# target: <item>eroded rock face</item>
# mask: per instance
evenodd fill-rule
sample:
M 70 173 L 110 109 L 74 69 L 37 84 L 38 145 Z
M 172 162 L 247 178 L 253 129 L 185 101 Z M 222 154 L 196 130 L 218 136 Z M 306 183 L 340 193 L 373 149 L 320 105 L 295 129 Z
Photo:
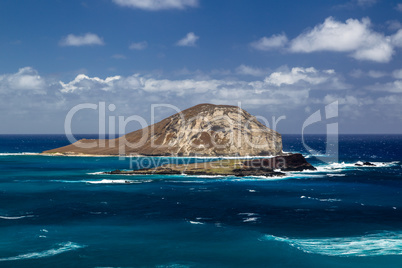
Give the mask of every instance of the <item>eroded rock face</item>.
M 303 156 L 302 154 L 296 153 L 297 154 L 292 154 L 284 156 L 279 156 L 271 158 L 267 158 L 248 160 L 243 163 L 243 169 L 256 170 L 274 170 L 279 169 L 282 171 L 294 171 L 313 170 L 317 169 L 311 165 Z
M 231 156 L 262 155 L 278 155 L 282 153 L 282 139 L 280 134 L 266 127 L 246 111 L 235 106 L 205 104 L 201 104 L 182 111 L 146 128 L 128 134 L 115 140 L 100 141 L 96 140 L 82 140 L 68 146 L 44 152 L 45 153 L 97 154 L 104 155 L 127 155 L 132 154 L 161 156 L 165 155 L 184 156 Z M 82 148 L 89 144 L 97 144 L 91 148 Z

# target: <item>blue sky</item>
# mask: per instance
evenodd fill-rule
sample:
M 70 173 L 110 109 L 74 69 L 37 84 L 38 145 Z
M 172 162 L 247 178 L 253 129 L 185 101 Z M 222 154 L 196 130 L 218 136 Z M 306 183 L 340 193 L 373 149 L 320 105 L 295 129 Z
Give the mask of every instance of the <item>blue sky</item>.
M 151 123 L 151 104 L 169 103 L 183 109 L 203 102 L 237 105 L 240 101 L 242 107 L 251 113 L 268 119 L 272 125 L 272 117 L 287 116 L 277 126 L 280 133 L 300 133 L 304 121 L 314 112 L 335 101 L 339 102 L 339 129 L 341 133 L 402 133 L 402 1 L 370 0 L 305 1 L 231 0 L 128 0 L 56 1 L 2 0 L 0 6 L 0 133 L 63 133 L 65 116 L 77 104 L 105 102 L 117 106 L 114 111 L 107 111 L 107 116 L 125 116 L 138 115 Z M 85 110 L 74 116 L 73 131 L 77 133 L 98 133 L 97 111 Z M 325 132 L 325 121 L 310 127 L 309 132 Z M 158 120 L 175 112 L 171 108 L 155 112 Z M 134 122 L 125 129 L 130 131 L 139 127 Z

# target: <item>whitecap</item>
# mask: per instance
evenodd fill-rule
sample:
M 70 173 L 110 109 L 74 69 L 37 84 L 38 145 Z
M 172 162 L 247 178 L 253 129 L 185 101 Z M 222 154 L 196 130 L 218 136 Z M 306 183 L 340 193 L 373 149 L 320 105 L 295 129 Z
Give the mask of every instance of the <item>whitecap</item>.
M 252 213 L 247 212 L 243 213 L 239 213 L 236 215 L 245 215 L 249 217 L 251 216 L 255 216 L 259 214 L 255 213 Z
M 188 176 L 194 176 L 198 178 L 218 178 L 225 177 L 227 176 L 219 175 L 185 175 Z
M 343 162 L 339 163 L 331 163 L 325 166 L 321 166 L 317 167 L 317 170 L 322 171 L 326 171 L 343 170 L 361 168 L 376 168 L 389 167 L 397 165 L 399 163 L 398 161 L 386 162 L 369 162 L 373 164 L 373 166 L 367 165 L 363 165 L 363 161 L 357 161 L 359 162 L 351 163 L 347 163 Z
M 148 182 L 146 181 L 142 181 L 124 180 L 114 180 L 104 179 L 100 181 L 83 181 L 90 184 L 126 184 L 139 183 Z
M 189 223 L 197 225 L 201 225 L 204 224 L 204 223 L 196 221 L 189 221 Z
M 21 216 L 0 216 L 0 219 L 11 220 L 23 219 L 24 218 L 34 217 L 34 215 L 25 215 Z
M 361 236 L 344 237 L 334 238 L 295 238 L 279 237 L 271 235 L 266 235 L 262 238 L 265 240 L 283 242 L 290 246 L 307 253 L 317 254 L 331 256 L 371 256 L 394 255 L 402 255 L 402 233 L 386 232 L 378 233 Z
M 258 217 L 251 217 L 243 219 L 243 222 L 255 222 L 260 218 Z
M 108 173 L 102 172 L 94 172 L 90 173 L 87 173 L 87 175 L 110 175 Z
M 28 152 L 24 152 L 20 153 L 0 153 L 0 156 L 14 156 L 29 155 L 40 155 L 40 153 Z
M 300 198 L 304 199 L 317 200 L 315 201 L 326 202 L 338 202 L 342 201 L 341 199 L 331 198 L 318 198 L 306 196 L 301 196 Z
M 345 174 L 327 174 L 327 176 L 332 177 L 342 177 L 347 175 Z
M 66 252 L 79 249 L 84 247 L 86 246 L 81 245 L 71 242 L 64 242 L 66 243 L 61 243 L 57 245 L 60 247 L 38 252 L 28 253 L 15 256 L 11 257 L 0 258 L 0 261 L 11 261 L 29 259 L 34 259 L 50 257 L 56 255 Z

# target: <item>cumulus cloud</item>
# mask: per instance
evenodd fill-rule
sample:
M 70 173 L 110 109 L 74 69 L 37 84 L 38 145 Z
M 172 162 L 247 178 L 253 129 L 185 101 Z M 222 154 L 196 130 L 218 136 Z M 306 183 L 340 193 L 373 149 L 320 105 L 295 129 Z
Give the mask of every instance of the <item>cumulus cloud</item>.
M 400 69 L 392 73 L 396 80 L 381 84 L 376 84 L 363 90 L 350 89 L 342 85 L 342 77 L 333 70 L 322 70 L 312 67 L 308 68 L 298 67 L 291 68 L 283 67 L 274 72 L 267 71 L 265 75 L 257 72 L 260 77 L 249 81 L 219 75 L 215 78 L 197 75 L 184 79 L 174 79 L 144 74 L 135 74 L 128 76 L 93 77 L 83 74 L 77 75 L 74 79 L 58 81 L 51 77 L 41 77 L 36 70 L 26 66 L 15 73 L 0 75 L 0 121 L 7 123 L 16 122 L 24 126 L 24 131 L 28 132 L 38 128 L 55 133 L 63 131 L 63 122 L 68 111 L 77 104 L 104 102 L 117 105 L 115 115 L 129 116 L 135 114 L 142 116 L 148 114 L 151 104 L 160 103 L 168 103 L 183 108 L 204 102 L 235 105 L 241 102 L 242 107 L 254 114 L 267 116 L 289 114 L 294 123 L 303 122 L 306 111 L 315 110 L 317 106 L 333 100 L 339 100 L 341 110 L 346 112 L 348 120 L 351 115 L 367 118 L 375 118 L 379 111 L 387 109 L 392 117 L 373 123 L 382 123 L 395 118 L 395 114 L 401 116 L 400 107 L 400 96 L 402 92 L 402 81 L 399 77 Z M 78 114 L 75 121 L 79 131 L 91 132 L 97 129 L 98 112 L 87 109 Z M 243 65 L 253 71 L 262 70 Z M 332 89 L 339 89 L 343 86 L 344 90 L 333 91 Z M 10 115 L 16 116 L 10 121 Z M 20 130 L 15 128 L 10 133 Z
M 192 47 L 196 46 L 196 43 L 199 38 L 199 36 L 196 36 L 193 32 L 189 32 L 187 35 L 176 43 L 177 46 L 185 46 Z
M 321 24 L 316 25 L 313 29 L 307 30 L 289 42 L 285 34 L 275 35 L 268 38 L 264 37 L 250 44 L 255 49 L 268 51 L 272 49 L 285 48 L 286 46 L 288 52 L 295 53 L 311 53 L 321 51 L 346 52 L 351 57 L 357 60 L 365 60 L 383 63 L 390 62 L 395 52 L 395 48 L 402 47 L 402 29 L 392 35 L 387 36 L 382 33 L 374 31 L 371 26 L 370 18 L 363 18 L 362 20 L 354 19 L 349 19 L 344 22 L 338 21 L 331 17 L 329 17 Z M 393 22 L 392 24 L 394 28 L 397 24 Z
M 61 92 L 68 93 L 79 91 L 88 90 L 98 89 L 106 91 L 114 89 L 113 88 L 113 86 L 115 81 L 120 79 L 121 77 L 119 76 L 109 77 L 105 79 L 101 79 L 97 77 L 95 77 L 91 78 L 83 74 L 79 74 L 74 80 L 67 83 L 59 82 L 62 88 L 61 87 Z
M 284 47 L 287 43 L 288 39 L 285 34 L 281 34 L 277 35 L 273 35 L 270 37 L 263 37 L 260 39 L 256 41 L 251 43 L 250 46 L 255 49 L 265 51 Z
M 290 48 L 291 52 L 309 53 L 319 51 L 350 52 L 350 56 L 358 60 L 368 60 L 378 62 L 389 62 L 394 54 L 394 47 L 391 41 L 392 37 L 376 32 L 371 29 L 371 23 L 369 19 L 365 18 L 360 21 L 356 19 L 348 19 L 345 23 L 337 21 L 330 16 L 323 23 L 316 26 L 311 30 L 303 33 L 291 41 Z
M 264 108 L 274 112 L 297 109 L 309 103 L 309 92 L 341 88 L 338 76 L 333 70 L 318 70 L 314 68 L 302 68 L 296 67 L 288 71 L 284 71 L 271 73 L 267 71 L 265 75 L 259 74 L 262 78 L 251 81 L 240 80 L 230 77 L 223 79 L 215 79 L 208 76 L 196 75 L 187 79 L 165 79 L 147 75 L 136 74 L 129 76 L 111 77 L 103 79 L 81 75 L 69 82 L 60 82 L 62 95 L 66 98 L 92 102 L 98 100 L 112 100 L 116 104 L 127 107 L 127 99 L 133 100 L 129 103 L 138 107 L 155 103 L 166 103 L 182 106 L 184 102 L 187 107 L 203 102 L 236 105 L 239 101 L 245 109 L 253 109 Z M 275 74 L 281 73 L 281 77 L 274 80 Z M 287 75 L 291 76 L 291 81 L 282 78 Z M 257 69 L 250 66 L 251 70 Z
M 196 7 L 198 6 L 199 2 L 198 0 L 143 0 L 113 0 L 113 2 L 120 6 L 128 7 L 137 9 L 141 9 L 151 11 L 174 9 L 182 10 L 187 8 Z
M 391 41 L 394 46 L 398 47 L 402 47 L 402 29 L 400 29 L 397 33 L 391 36 Z
M 13 92 L 18 91 L 22 91 L 29 92 L 35 94 L 43 94 L 46 86 L 45 80 L 39 75 L 37 71 L 31 67 L 25 67 L 20 69 L 16 74 L 10 74 L 0 75 L 0 93 Z
M 269 75 L 265 80 L 266 83 L 277 86 L 286 85 L 292 85 L 303 81 L 309 84 L 315 85 L 320 84 L 326 82 L 329 78 L 335 74 L 335 70 L 329 70 L 319 71 L 312 67 L 306 68 L 294 67 L 290 71 L 282 72 L 284 71 L 279 72 L 275 72 Z
M 146 41 L 141 41 L 143 42 L 139 42 L 130 44 L 129 49 L 134 50 L 143 50 L 147 48 L 148 44 Z
M 100 45 L 104 45 L 103 39 L 98 36 L 98 35 L 91 33 L 87 33 L 83 35 L 78 35 L 70 34 L 62 39 L 59 44 L 62 46 L 83 46 Z

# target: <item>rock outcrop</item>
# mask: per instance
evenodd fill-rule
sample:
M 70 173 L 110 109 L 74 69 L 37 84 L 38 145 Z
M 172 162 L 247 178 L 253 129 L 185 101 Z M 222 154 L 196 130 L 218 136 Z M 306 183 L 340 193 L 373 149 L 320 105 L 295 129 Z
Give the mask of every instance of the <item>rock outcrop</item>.
M 311 165 L 299 152 L 295 154 L 291 154 L 286 156 L 280 156 L 269 158 L 256 159 L 245 161 L 243 164 L 243 169 L 256 170 L 274 170 L 279 169 L 282 171 L 294 171 L 313 170 L 317 169 Z
M 45 153 L 78 154 L 103 155 L 128 155 L 132 154 L 150 156 L 235 156 L 278 155 L 282 154 L 282 139 L 280 134 L 266 127 L 246 111 L 236 106 L 205 104 L 199 104 L 167 118 L 155 124 L 113 140 L 80 140 L 73 144 L 44 152 Z
M 316 168 L 306 161 L 306 159 L 300 154 L 292 154 L 288 155 L 280 156 L 275 157 L 249 160 L 245 161 L 239 158 L 235 159 L 224 159 L 215 161 L 187 164 L 178 164 L 172 163 L 153 168 L 145 168 L 137 170 L 116 170 L 109 172 L 105 172 L 105 174 L 120 175 L 149 175 L 153 174 L 168 175 L 176 175 L 180 174 L 193 175 L 210 175 L 233 176 L 243 177 L 248 176 L 284 176 L 283 171 L 292 171 L 315 170 Z

